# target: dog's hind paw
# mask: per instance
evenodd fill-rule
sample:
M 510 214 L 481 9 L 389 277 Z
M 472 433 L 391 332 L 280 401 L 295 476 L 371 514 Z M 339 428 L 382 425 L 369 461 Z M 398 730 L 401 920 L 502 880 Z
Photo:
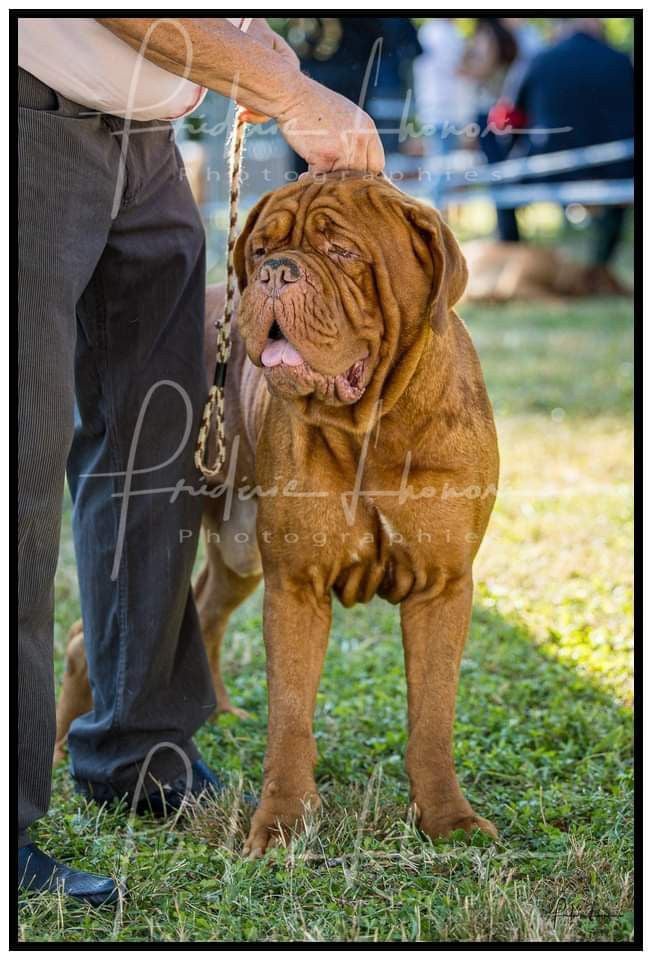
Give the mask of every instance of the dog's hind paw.
M 459 830 L 464 830 L 468 835 L 478 830 L 494 839 L 498 839 L 498 831 L 492 822 L 477 815 L 472 810 L 470 814 L 446 815 L 430 815 L 423 812 L 418 821 L 419 829 L 432 839 L 444 838 Z
M 230 714 L 241 720 L 247 720 L 253 717 L 251 713 L 234 705 L 229 700 L 225 703 L 218 701 L 213 717 L 216 719 L 222 714 Z

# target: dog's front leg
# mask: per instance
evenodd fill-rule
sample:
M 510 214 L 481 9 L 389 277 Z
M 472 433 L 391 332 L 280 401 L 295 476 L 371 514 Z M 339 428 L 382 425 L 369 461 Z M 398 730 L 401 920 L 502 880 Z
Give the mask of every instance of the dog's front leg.
M 314 769 L 317 753 L 312 728 L 316 698 L 331 622 L 330 596 L 316 596 L 308 587 L 296 588 L 285 584 L 265 582 L 264 631 L 267 659 L 268 695 L 269 708 L 268 737 L 261 801 L 254 815 L 243 853 L 253 858 L 261 856 L 269 845 L 287 837 L 299 828 L 304 817 L 309 810 L 318 808 L 320 802 L 314 778 Z
M 407 677 L 409 734 L 406 762 L 412 798 L 420 828 L 432 838 L 445 836 L 459 828 L 469 831 L 478 828 L 492 836 L 497 836 L 494 825 L 476 815 L 459 787 L 453 759 L 453 728 L 460 663 L 470 621 L 472 602 L 472 580 L 470 575 L 448 581 L 436 596 L 413 595 L 401 604 L 401 618 Z

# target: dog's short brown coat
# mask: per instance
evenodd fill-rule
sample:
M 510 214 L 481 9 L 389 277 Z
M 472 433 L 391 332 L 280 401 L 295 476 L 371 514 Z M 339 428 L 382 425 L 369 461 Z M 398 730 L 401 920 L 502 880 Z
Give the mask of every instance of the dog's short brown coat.
M 244 851 L 254 856 L 300 823 L 306 808 L 320 803 L 313 773 L 316 757 L 312 718 L 329 631 L 333 592 L 346 607 L 379 595 L 400 606 L 408 689 L 407 769 L 412 800 L 420 826 L 432 838 L 476 826 L 494 835 L 494 826 L 476 815 L 458 786 L 453 760 L 452 739 L 458 673 L 472 609 L 472 564 L 490 516 L 497 484 L 498 456 L 493 418 L 477 356 L 466 328 L 452 308 L 463 294 L 467 277 L 465 261 L 451 231 L 434 210 L 406 196 L 379 177 L 309 177 L 264 197 L 251 212 L 235 250 L 241 298 L 226 391 L 228 461 L 224 473 L 237 493 L 225 518 L 225 497 L 206 501 L 207 563 L 195 589 L 220 709 L 232 709 L 219 673 L 219 649 L 229 615 L 265 576 L 264 635 L 267 654 L 269 732 L 262 792 Z M 262 357 L 273 327 L 303 358 L 302 365 L 264 367 Z M 223 290 L 210 287 L 207 316 L 218 316 Z M 207 361 L 210 365 L 211 338 L 207 336 Z

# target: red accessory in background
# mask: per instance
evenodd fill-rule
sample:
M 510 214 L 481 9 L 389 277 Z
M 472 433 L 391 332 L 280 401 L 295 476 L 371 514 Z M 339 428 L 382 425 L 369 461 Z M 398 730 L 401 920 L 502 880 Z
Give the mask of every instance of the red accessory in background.
M 513 104 L 506 100 L 498 100 L 488 113 L 488 123 L 494 130 L 503 131 L 510 128 L 519 130 L 526 126 L 527 118 L 524 112 Z

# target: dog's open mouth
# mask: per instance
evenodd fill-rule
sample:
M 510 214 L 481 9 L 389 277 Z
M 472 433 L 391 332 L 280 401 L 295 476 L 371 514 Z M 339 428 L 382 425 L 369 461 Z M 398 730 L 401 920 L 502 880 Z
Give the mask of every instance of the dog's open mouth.
M 312 368 L 303 358 L 296 348 L 285 338 L 272 340 L 268 339 L 261 355 L 260 361 L 266 373 L 271 388 L 283 393 L 292 393 L 302 395 L 316 393 L 324 402 L 334 404 L 338 403 L 351 404 L 360 399 L 366 387 L 367 356 L 357 359 L 345 372 L 333 376 L 320 373 Z

